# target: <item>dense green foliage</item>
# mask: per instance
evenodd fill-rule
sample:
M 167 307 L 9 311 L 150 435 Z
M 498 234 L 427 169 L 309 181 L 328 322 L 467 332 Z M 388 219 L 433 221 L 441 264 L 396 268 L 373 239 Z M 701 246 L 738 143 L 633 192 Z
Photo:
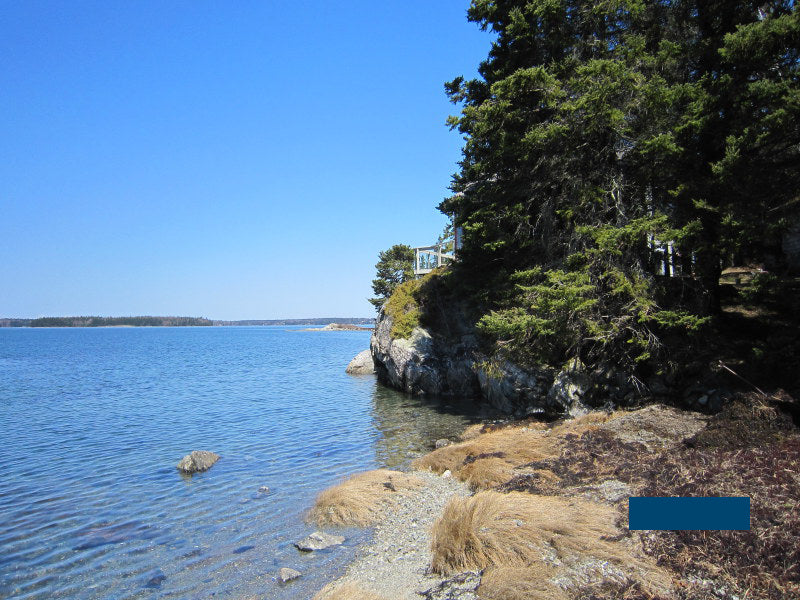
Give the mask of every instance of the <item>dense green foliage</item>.
M 375 297 L 368 300 L 378 311 L 392 294 L 396 287 L 402 283 L 413 279 L 414 275 L 413 271 L 414 251 L 409 245 L 397 244 L 388 249 L 379 253 L 379 261 L 376 265 L 376 278 L 372 282 L 372 287 Z
M 423 279 L 412 279 L 397 286 L 385 306 L 386 314 L 392 319 L 391 338 L 409 338 L 414 328 L 420 324 L 420 311 L 418 295 L 423 283 Z
M 46 317 L 34 319 L 30 322 L 30 327 L 93 327 L 126 326 L 142 327 L 147 326 L 211 326 L 213 322 L 204 318 L 180 317 L 159 317 L 149 316 L 127 317 L 110 317 L 82 316 L 80 317 Z
M 497 37 L 475 80 L 458 78 L 445 86 L 452 101 L 463 104 L 461 114 L 448 122 L 466 137 L 462 161 L 452 187 L 455 194 L 439 206 L 464 229 L 464 244 L 453 276 L 486 308 L 478 326 L 499 347 L 521 358 L 559 364 L 571 354 L 595 361 L 609 356 L 631 368 L 672 354 L 664 340 L 680 339 L 683 346 L 719 311 L 719 278 L 724 261 L 734 257 L 762 262 L 777 255 L 781 230 L 796 213 L 800 176 L 800 9 L 790 0 L 761 1 L 606 0 L 592 3 L 573 0 L 473 0 L 467 16 Z M 661 261 L 668 244 L 673 256 L 667 269 Z

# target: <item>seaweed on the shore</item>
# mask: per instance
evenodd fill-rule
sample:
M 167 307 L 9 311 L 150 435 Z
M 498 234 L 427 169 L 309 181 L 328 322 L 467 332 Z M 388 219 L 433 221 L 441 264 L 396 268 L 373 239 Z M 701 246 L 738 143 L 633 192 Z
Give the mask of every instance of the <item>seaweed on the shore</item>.
M 660 531 L 644 536 L 645 550 L 657 559 L 659 563 L 680 573 L 691 571 L 722 581 L 742 593 L 748 590 L 751 597 L 779 600 L 790 597 L 800 597 L 800 445 L 800 437 L 796 437 L 766 446 L 732 450 L 714 449 L 705 450 L 687 449 L 673 456 L 665 455 L 647 482 L 638 492 L 642 495 L 677 496 L 749 496 L 751 503 L 751 527 L 749 531 Z
M 500 487 L 500 492 L 521 491 L 539 494 L 561 494 L 565 488 L 593 483 L 609 479 L 615 479 L 628 483 L 641 478 L 642 472 L 655 457 L 655 453 L 649 452 L 643 443 L 620 441 L 612 432 L 600 429 L 586 431 L 582 435 L 570 434 L 564 436 L 564 445 L 559 456 L 522 465 L 524 469 L 533 469 L 533 472 L 517 475 Z
M 651 591 L 644 589 L 642 585 L 638 582 L 628 579 L 622 582 L 611 580 L 607 580 L 601 583 L 597 584 L 583 586 L 575 590 L 571 600 L 666 600 L 667 596 L 655 595 Z
M 750 393 L 739 397 L 725 406 L 722 411 L 711 418 L 707 427 L 685 442 L 688 447 L 736 449 L 775 443 L 782 437 L 796 429 L 791 418 L 788 414 L 769 405 L 757 393 Z
M 682 579 L 681 598 L 709 597 L 708 585 L 717 590 L 716 598 L 735 594 L 774 600 L 800 596 L 800 434 L 787 415 L 752 396 L 741 396 L 712 419 L 706 428 L 674 447 L 664 450 L 653 450 L 641 443 L 620 441 L 612 432 L 601 429 L 589 430 L 580 435 L 567 435 L 559 456 L 528 463 L 524 470 L 497 489 L 504 492 L 519 491 L 544 495 L 576 495 L 604 481 L 617 480 L 629 486 L 637 496 L 748 496 L 751 500 L 751 529 L 747 531 L 651 531 L 642 536 L 645 551 Z M 617 501 L 621 525 L 627 525 L 627 504 L 620 497 Z
M 462 464 L 465 465 L 471 464 L 479 460 L 490 458 L 505 458 L 507 453 L 498 451 L 496 452 L 486 452 L 475 455 L 470 454 L 465 457 Z

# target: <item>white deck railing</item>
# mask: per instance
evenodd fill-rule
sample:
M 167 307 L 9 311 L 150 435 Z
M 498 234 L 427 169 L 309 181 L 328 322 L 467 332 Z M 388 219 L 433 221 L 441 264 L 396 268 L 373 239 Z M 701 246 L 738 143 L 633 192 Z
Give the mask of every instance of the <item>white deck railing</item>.
M 442 245 L 433 245 L 435 246 L 419 247 L 414 248 L 414 274 L 418 276 L 426 274 L 439 267 L 455 259 L 455 254 L 444 252 Z

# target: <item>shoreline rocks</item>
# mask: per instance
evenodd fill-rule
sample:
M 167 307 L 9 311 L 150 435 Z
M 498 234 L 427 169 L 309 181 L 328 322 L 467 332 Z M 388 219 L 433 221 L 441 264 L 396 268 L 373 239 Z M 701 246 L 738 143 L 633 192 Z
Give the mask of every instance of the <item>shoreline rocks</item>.
M 207 451 L 192 451 L 191 453 L 183 457 L 175 467 L 184 474 L 191 474 L 208 470 L 220 459 L 219 455 L 213 452 Z
M 416 327 L 409 338 L 391 338 L 393 319 L 382 309 L 370 342 L 370 348 L 379 382 L 414 395 L 471 398 L 478 398 L 503 413 L 521 417 L 539 413 L 551 416 L 576 415 L 585 412 L 584 401 L 588 385 L 582 366 L 575 360 L 560 372 L 545 366 L 535 370 L 524 369 L 508 360 L 493 360 L 481 354 L 474 333 L 466 330 L 460 334 L 444 338 L 422 327 Z
M 368 349 L 361 352 L 353 358 L 346 368 L 345 372 L 352 375 L 358 375 L 375 374 L 375 365 L 371 351 Z
M 340 545 L 345 542 L 345 537 L 336 535 L 328 534 L 320 531 L 316 531 L 303 539 L 294 543 L 295 547 L 299 550 L 304 552 L 308 552 L 325 549 L 334 546 Z
M 600 364 L 590 368 L 575 357 L 559 368 L 544 365 L 523 367 L 502 356 L 489 357 L 482 353 L 473 328 L 465 326 L 466 320 L 450 322 L 447 336 L 433 329 L 417 326 L 408 338 L 391 338 L 393 318 L 382 309 L 369 344 L 378 381 L 383 384 L 416 396 L 473 398 L 507 415 L 518 418 L 534 416 L 549 418 L 576 417 L 596 408 L 634 407 L 648 400 L 675 402 L 687 408 L 713 413 L 719 411 L 733 391 L 726 389 L 718 374 L 709 373 L 684 390 L 686 373 L 679 377 L 675 375 L 654 375 L 643 382 L 610 364 Z
M 294 569 L 284 567 L 279 569 L 277 577 L 280 582 L 285 583 L 292 581 L 302 576 L 302 573 Z
M 364 327 L 351 324 L 331 323 L 323 327 L 317 328 L 307 328 L 301 331 L 371 331 L 372 327 Z

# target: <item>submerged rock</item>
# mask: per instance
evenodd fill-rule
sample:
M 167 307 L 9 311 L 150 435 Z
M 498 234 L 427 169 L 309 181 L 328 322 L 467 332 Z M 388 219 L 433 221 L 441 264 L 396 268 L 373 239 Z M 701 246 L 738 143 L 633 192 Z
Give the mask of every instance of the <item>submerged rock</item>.
M 309 551 L 322 550 L 334 546 L 341 545 L 346 539 L 342 536 L 333 535 L 318 531 L 316 531 L 300 541 L 294 544 L 299 550 L 308 552 Z
M 346 373 L 355 375 L 372 374 L 375 372 L 375 367 L 372 355 L 369 349 L 361 352 L 353 358 L 346 368 Z
M 294 569 L 284 567 L 279 570 L 277 578 L 283 583 L 286 583 L 295 579 L 299 578 L 302 574 L 298 571 Z
M 177 469 L 186 474 L 191 474 L 208 470 L 219 460 L 220 456 L 215 453 L 208 451 L 193 451 L 184 457 L 177 465 Z
M 160 570 L 157 570 L 147 581 L 144 586 L 144 587 L 149 589 L 160 588 L 163 583 L 166 579 L 166 575 Z

